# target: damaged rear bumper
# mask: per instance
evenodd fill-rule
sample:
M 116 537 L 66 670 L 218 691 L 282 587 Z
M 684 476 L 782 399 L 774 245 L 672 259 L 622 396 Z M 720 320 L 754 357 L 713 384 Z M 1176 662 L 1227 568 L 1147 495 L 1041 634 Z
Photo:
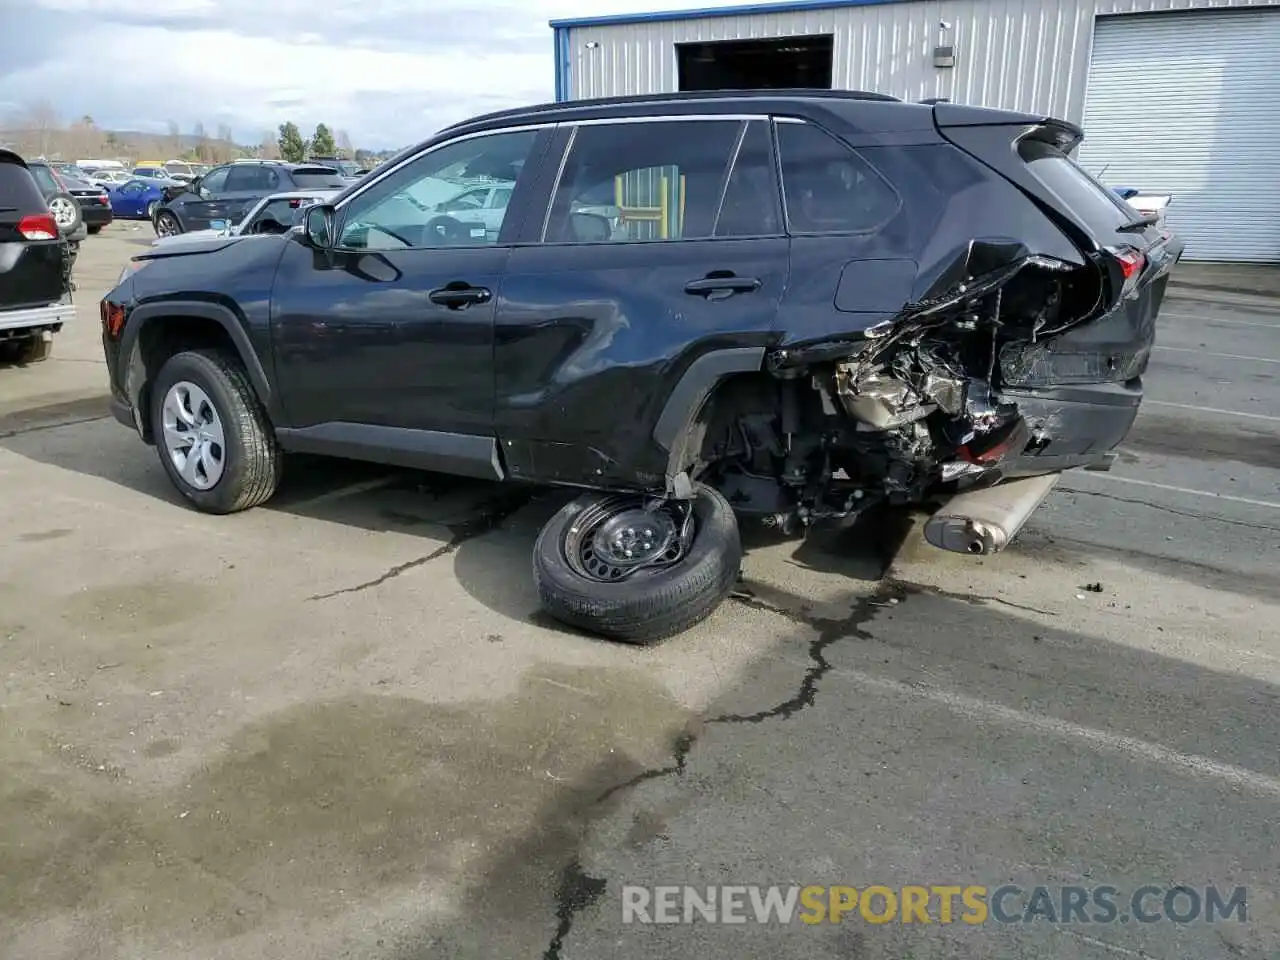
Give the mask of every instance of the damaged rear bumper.
M 1136 418 L 1144 393 L 1140 377 L 1125 382 L 1067 386 L 1027 391 L 1004 390 L 1000 396 L 1002 401 L 1015 405 L 1030 429 L 1031 442 L 1020 454 L 1008 458 L 1001 466 L 1004 476 L 1015 477 L 1080 467 L 1107 468 L 1114 457 L 1113 451 L 1127 436 Z

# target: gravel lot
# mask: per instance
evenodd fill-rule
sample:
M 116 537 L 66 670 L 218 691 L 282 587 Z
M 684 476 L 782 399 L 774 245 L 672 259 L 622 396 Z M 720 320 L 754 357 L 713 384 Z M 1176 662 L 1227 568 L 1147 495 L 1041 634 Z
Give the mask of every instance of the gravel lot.
M 85 244 L 78 266 L 78 324 L 57 337 L 51 362 L 0 374 L 0 653 L 0 956 L 7 958 L 679 958 L 1177 958 L 1276 957 L 1280 773 L 1280 315 L 1241 298 L 1168 302 L 1142 415 L 1114 473 L 1068 476 L 1008 552 L 982 561 L 933 551 L 907 523 L 884 523 L 837 542 L 756 542 L 741 593 L 698 629 L 649 651 L 616 646 L 564 631 L 537 614 L 528 559 L 533 537 L 563 496 L 349 464 L 300 462 L 272 504 L 232 518 L 204 517 L 179 504 L 152 451 L 107 417 L 96 302 L 150 227 L 118 223 Z M 867 925 L 623 926 L 622 884 L 944 884 L 1247 886 L 1247 923 Z

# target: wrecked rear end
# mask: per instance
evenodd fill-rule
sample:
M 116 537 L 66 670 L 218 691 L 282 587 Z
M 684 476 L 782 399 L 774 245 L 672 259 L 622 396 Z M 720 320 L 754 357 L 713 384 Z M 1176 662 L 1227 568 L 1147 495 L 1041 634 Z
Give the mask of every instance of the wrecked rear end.
M 804 475 L 808 493 L 799 497 L 801 520 L 853 517 L 870 502 L 919 502 L 939 493 L 955 495 L 925 531 L 935 545 L 972 554 L 997 551 L 1013 536 L 1066 468 L 1106 469 L 1136 417 L 1168 273 L 1181 254 L 1181 243 L 1153 222 L 1148 222 L 1082 171 L 1070 157 L 1083 135 L 1070 124 L 944 104 L 935 107 L 935 121 L 945 145 L 895 153 L 919 168 L 906 175 L 949 184 L 940 217 L 915 251 L 915 271 L 903 270 L 902 260 L 884 261 L 878 280 L 911 287 L 903 305 L 891 314 L 862 313 L 866 325 L 835 336 L 786 343 L 769 357 L 772 372 L 785 381 L 803 377 L 816 397 L 799 401 L 822 426 Z M 789 453 L 815 441 L 809 432 L 782 438 Z

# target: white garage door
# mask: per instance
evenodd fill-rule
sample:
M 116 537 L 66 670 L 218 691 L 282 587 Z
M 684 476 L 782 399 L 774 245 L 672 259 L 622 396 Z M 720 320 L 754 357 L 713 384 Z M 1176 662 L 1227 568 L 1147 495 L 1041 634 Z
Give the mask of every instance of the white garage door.
M 1280 7 L 1265 9 L 1105 17 L 1096 22 L 1083 125 L 1087 134 L 1077 156 L 1084 167 L 1108 184 L 1174 193 L 1167 221 L 1187 241 L 1186 259 L 1218 261 L 1280 261 L 1280 180 L 1277 176 L 1277 123 L 1280 119 Z

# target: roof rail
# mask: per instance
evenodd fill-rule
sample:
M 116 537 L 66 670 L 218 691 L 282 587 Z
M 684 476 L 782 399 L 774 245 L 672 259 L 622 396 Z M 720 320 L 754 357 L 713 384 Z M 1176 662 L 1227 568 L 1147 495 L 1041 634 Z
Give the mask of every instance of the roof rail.
M 698 101 L 793 98 L 902 102 L 899 98 L 875 92 L 821 88 L 799 88 L 753 89 L 751 88 L 642 94 L 541 103 L 498 111 L 463 120 L 441 129 L 440 133 L 498 119 L 534 115 L 538 116 L 601 106 L 621 106 L 652 103 Z

